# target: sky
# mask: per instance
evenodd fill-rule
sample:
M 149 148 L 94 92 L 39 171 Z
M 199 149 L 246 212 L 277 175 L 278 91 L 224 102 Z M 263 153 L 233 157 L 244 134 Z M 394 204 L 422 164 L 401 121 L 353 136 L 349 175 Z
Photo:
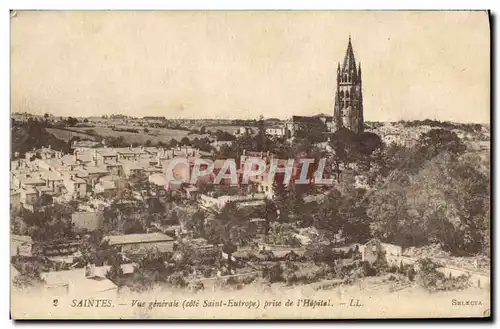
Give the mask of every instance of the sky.
M 108 114 L 122 114 L 134 116 L 164 116 L 168 118 L 215 118 L 226 119 L 287 118 L 293 115 L 333 114 L 333 98 L 335 93 L 337 63 L 343 61 L 350 34 L 356 59 L 362 65 L 363 79 L 364 115 L 366 121 L 390 121 L 424 119 L 485 123 L 490 122 L 490 36 L 487 12 L 353 11 L 349 12 L 329 11 L 199 11 L 19 11 L 11 20 L 11 110 L 16 112 L 49 113 L 58 116 L 92 116 Z

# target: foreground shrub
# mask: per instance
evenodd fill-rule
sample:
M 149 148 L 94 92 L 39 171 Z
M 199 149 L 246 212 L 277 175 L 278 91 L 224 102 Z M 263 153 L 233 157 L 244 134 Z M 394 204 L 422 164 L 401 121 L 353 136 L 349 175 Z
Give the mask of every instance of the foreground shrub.
M 424 258 L 417 261 L 417 265 L 419 266 L 419 271 L 417 277 L 417 282 L 423 287 L 431 292 L 438 291 L 460 290 L 465 289 L 471 286 L 470 280 L 470 276 L 466 275 L 461 275 L 457 277 L 452 277 L 451 274 L 448 277 L 443 273 L 437 270 L 442 266 L 437 264 L 428 258 Z

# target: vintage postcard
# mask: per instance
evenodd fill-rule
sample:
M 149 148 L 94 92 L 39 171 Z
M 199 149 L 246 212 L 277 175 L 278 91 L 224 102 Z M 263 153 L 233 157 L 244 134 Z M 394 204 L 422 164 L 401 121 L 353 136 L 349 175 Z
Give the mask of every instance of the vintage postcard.
M 490 17 L 487 11 L 11 11 L 10 281 L 10 311 L 12 319 L 311 319 L 490 318 L 491 219 L 490 184 Z

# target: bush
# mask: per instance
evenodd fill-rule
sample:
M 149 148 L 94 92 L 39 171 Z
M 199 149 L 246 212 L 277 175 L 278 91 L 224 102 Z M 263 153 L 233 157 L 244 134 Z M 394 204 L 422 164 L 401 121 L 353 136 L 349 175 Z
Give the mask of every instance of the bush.
M 332 269 L 330 266 L 323 264 L 318 267 L 312 266 L 305 267 L 301 269 L 298 266 L 291 262 L 287 262 L 283 267 L 283 273 L 282 275 L 283 281 L 287 283 L 287 285 L 300 284 L 308 284 L 320 281 L 328 276 L 329 277 L 333 274 Z
M 424 258 L 416 262 L 419 266 L 420 270 L 418 274 L 417 280 L 420 285 L 431 292 L 436 291 L 459 290 L 467 288 L 471 286 L 470 280 L 470 276 L 464 275 L 456 277 L 451 277 L 451 273 L 449 277 L 447 277 L 441 272 L 437 270 L 440 266 L 428 258 Z
M 305 254 L 306 258 L 317 263 L 318 262 L 332 262 L 334 258 L 334 254 L 331 247 L 330 246 L 317 243 L 312 243 L 307 246 L 307 249 Z
M 389 273 L 393 273 L 394 274 L 399 272 L 399 267 L 395 265 L 391 265 L 388 270 Z
M 275 256 L 273 252 L 269 250 L 261 250 L 259 253 L 260 259 L 262 259 L 266 261 L 271 261 L 275 259 Z
M 263 277 L 267 279 L 270 283 L 280 282 L 283 281 L 283 270 L 280 263 L 276 263 L 270 268 L 265 267 L 262 273 Z
M 288 224 L 284 224 L 273 222 L 270 228 L 268 233 L 267 238 L 268 243 L 273 244 L 279 245 L 300 246 L 301 244 L 300 240 L 294 235 L 295 231 L 293 227 Z
M 213 273 L 213 269 L 209 267 L 205 267 L 207 268 L 203 268 L 201 272 L 202 272 L 202 275 L 206 278 L 207 278 L 211 277 Z
M 362 266 L 363 270 L 365 276 L 370 277 L 377 276 L 378 274 L 377 268 L 371 265 L 369 262 L 365 261 L 366 262 L 362 262 Z
M 244 275 L 246 276 L 233 277 L 233 276 L 226 279 L 219 283 L 219 286 L 223 288 L 226 287 L 236 288 L 238 290 L 242 289 L 244 286 L 254 282 L 257 277 L 257 275 Z
M 193 282 L 195 283 L 190 283 L 188 286 L 188 290 L 192 292 L 196 292 L 204 290 L 204 284 L 200 282 Z
M 183 288 L 187 286 L 188 284 L 185 278 L 185 275 L 181 272 L 177 272 L 175 273 L 174 273 L 168 277 L 168 283 L 175 287 Z

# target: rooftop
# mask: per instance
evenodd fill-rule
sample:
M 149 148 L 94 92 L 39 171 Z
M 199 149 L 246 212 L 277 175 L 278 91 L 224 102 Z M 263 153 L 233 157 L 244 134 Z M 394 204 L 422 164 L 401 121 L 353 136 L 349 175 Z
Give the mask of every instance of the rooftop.
M 42 279 L 50 286 L 71 286 L 71 294 L 79 290 L 87 294 L 91 293 L 108 291 L 109 290 L 116 289 L 117 287 L 114 283 L 103 276 L 97 276 L 99 275 L 96 270 L 96 276 L 90 278 L 85 276 L 85 268 L 80 269 L 75 269 L 64 271 L 45 272 L 41 274 Z
M 117 152 L 115 150 L 107 148 L 99 148 L 101 149 L 97 149 L 97 153 L 104 157 L 108 157 L 117 156 Z
M 95 174 L 104 173 L 108 173 L 108 171 L 105 167 L 95 166 L 87 166 L 86 168 L 85 166 L 85 171 L 89 174 Z
M 40 172 L 44 178 L 48 180 L 55 181 L 62 180 L 62 178 L 59 173 L 52 171 L 44 170 L 40 170 Z
M 144 234 L 134 234 L 120 235 L 108 236 L 104 238 L 109 242 L 110 245 L 130 244 L 137 243 L 163 242 L 168 241 L 174 241 L 175 239 L 165 234 L 161 233 L 148 233 Z
M 122 165 L 130 170 L 142 170 L 144 169 L 140 164 L 132 162 L 127 161 L 123 161 L 122 164 Z
M 102 187 L 103 190 L 111 190 L 116 188 L 116 186 L 114 182 L 113 181 L 109 181 L 103 180 L 105 181 L 100 181 L 100 182 L 96 184 L 96 188 Z
M 11 234 L 11 240 L 13 241 L 17 241 L 23 243 L 31 243 L 33 242 L 31 237 L 30 236 L 18 235 Z

